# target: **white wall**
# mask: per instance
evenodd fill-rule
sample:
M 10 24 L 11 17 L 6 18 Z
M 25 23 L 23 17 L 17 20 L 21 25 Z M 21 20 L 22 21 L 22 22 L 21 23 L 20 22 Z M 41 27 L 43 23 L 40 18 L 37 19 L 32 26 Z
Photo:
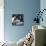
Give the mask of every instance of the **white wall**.
M 3 9 L 4 5 L 4 0 L 0 0 L 0 42 L 4 41 L 4 7 Z

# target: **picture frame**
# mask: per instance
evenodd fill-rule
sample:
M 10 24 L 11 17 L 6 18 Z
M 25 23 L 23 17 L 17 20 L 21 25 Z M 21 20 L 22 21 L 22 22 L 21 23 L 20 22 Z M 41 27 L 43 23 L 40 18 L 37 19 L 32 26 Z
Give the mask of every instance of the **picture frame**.
M 24 26 L 24 14 L 12 14 L 12 25 L 15 26 Z

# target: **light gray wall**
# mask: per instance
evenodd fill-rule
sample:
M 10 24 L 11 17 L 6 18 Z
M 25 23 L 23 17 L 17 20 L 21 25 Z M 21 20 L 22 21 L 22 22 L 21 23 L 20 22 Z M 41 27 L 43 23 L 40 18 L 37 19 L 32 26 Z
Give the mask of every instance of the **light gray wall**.
M 10 41 L 17 41 L 21 38 L 25 36 L 30 30 L 31 32 L 32 25 L 32 21 L 35 16 L 36 18 L 36 14 L 35 14 L 38 10 L 39 12 L 40 6 L 40 0 L 7 0 L 3 1 L 5 2 L 4 6 L 5 5 L 4 9 L 5 7 L 4 12 L 4 28 L 5 34 L 4 32 L 5 38 L 5 40 Z M 12 26 L 12 14 L 19 14 L 17 13 L 24 14 L 24 26 Z
M 45 26 L 46 26 L 46 10 L 43 12 L 42 18 L 43 16 L 43 23 L 41 20 L 40 25 Z M 46 0 L 41 0 L 40 3 L 40 10 L 43 11 L 41 10 L 46 9 L 46 4 Z
M 40 10 L 43 11 L 41 10 L 46 9 L 46 0 L 40 0 Z M 45 10 L 42 16 L 43 17 L 43 21 L 44 22 L 40 21 L 40 25 L 45 26 L 46 28 L 46 12 Z M 45 39 L 45 43 L 46 45 L 46 41 Z

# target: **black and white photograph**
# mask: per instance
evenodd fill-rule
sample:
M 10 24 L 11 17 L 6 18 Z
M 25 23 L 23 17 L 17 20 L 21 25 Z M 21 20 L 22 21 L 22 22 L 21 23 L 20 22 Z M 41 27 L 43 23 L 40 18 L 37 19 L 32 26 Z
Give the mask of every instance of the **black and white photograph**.
M 24 26 L 24 14 L 13 14 L 12 17 L 12 25 L 15 26 L 13 25 L 18 26 Z

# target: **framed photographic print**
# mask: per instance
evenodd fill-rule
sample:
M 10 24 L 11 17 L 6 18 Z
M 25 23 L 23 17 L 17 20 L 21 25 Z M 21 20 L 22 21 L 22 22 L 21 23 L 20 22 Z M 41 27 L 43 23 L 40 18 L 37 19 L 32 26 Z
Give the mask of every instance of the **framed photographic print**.
M 24 14 L 12 14 L 12 25 L 15 26 L 24 26 Z

